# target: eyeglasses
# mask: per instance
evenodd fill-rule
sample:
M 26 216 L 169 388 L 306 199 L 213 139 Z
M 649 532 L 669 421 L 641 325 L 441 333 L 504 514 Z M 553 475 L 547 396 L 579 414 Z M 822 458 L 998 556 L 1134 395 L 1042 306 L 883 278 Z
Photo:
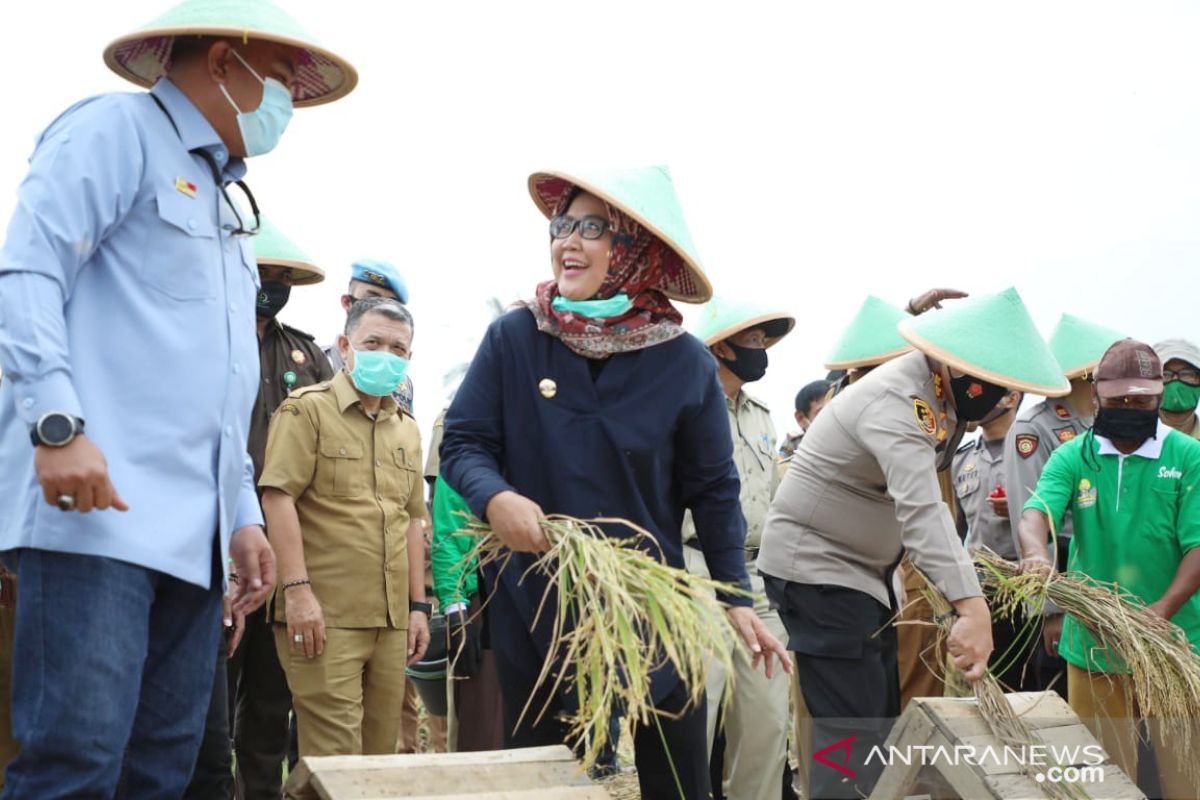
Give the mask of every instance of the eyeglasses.
M 581 237 L 586 240 L 595 240 L 600 238 L 611 229 L 609 221 L 600 216 L 590 215 L 577 219 L 567 215 L 559 215 L 552 219 L 549 226 L 550 234 L 554 239 L 564 239 L 568 237 L 578 228 Z
M 1169 382 L 1177 380 L 1189 385 L 1196 386 L 1200 385 L 1200 370 L 1193 369 L 1171 370 L 1163 369 L 1163 378 L 1164 382 Z

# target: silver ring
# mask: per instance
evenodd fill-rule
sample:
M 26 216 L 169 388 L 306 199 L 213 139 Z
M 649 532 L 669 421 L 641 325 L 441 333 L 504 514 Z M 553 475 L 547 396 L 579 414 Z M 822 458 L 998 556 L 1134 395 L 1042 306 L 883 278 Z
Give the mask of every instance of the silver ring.
M 305 638 L 303 634 L 296 634 L 292 637 L 294 642 L 300 643 L 304 642 Z
M 65 494 L 59 494 L 56 500 L 57 506 L 63 511 L 72 511 L 75 507 L 75 497 L 72 495 L 63 493 Z

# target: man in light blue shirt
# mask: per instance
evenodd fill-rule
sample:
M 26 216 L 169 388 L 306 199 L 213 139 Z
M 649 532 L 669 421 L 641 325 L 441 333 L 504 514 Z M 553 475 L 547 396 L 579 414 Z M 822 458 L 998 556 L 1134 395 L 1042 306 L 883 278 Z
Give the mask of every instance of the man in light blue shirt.
M 232 596 L 240 611 L 256 608 L 274 586 L 274 557 L 264 535 L 245 443 L 259 376 L 254 306 L 258 277 L 251 236 L 258 217 L 231 203 L 226 185 L 243 178 L 245 156 L 268 152 L 283 133 L 295 102 L 313 104 L 344 94 L 354 83 L 353 69 L 316 46 L 283 12 L 266 0 L 218 8 L 207 0 L 188 0 L 147 27 L 110 45 L 105 60 L 119 73 L 153 89 L 150 93 L 108 94 L 77 103 L 40 134 L 0 256 L 0 445 L 6 457 L 0 463 L 0 552 L 18 576 L 12 724 L 22 749 L 8 769 L 4 798 L 101 796 L 180 796 L 191 774 L 213 683 L 226 555 L 240 576 Z M 246 37 L 215 38 L 230 28 L 247 32 Z

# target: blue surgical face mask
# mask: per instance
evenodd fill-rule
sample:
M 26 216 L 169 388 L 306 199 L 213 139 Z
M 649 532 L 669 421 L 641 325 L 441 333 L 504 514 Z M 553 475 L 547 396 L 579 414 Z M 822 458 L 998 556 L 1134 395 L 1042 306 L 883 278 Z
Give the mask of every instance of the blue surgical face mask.
M 263 79 L 234 49 L 233 55 L 263 86 L 263 97 L 258 108 L 250 112 L 242 112 L 233 100 L 224 84 L 220 84 L 220 88 L 228 101 L 237 113 L 237 121 L 247 156 L 251 157 L 264 154 L 274 149 L 281 138 L 293 114 L 292 94 L 284 85 L 274 78 Z
M 368 395 L 383 397 L 390 395 L 396 391 L 405 378 L 409 361 L 386 350 L 366 351 L 352 349 L 354 365 L 350 373 L 351 380 L 358 390 Z

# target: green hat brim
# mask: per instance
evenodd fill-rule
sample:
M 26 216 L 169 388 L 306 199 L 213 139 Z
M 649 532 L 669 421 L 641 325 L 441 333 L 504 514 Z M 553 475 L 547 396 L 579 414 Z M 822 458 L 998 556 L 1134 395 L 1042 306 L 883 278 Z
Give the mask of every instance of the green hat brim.
M 171 49 L 176 36 L 212 36 L 247 41 L 251 39 L 274 42 L 295 48 L 298 52 L 293 98 L 295 107 L 307 107 L 331 102 L 349 93 L 358 83 L 357 71 L 347 60 L 319 45 L 277 5 L 263 0 L 223 0 L 185 0 L 142 28 L 113 40 L 106 47 L 103 55 L 106 65 L 120 76 L 140 86 L 150 87 L 167 72 Z
M 324 271 L 300 248 L 293 242 L 266 216 L 261 216 L 259 233 L 253 239 L 257 266 L 262 267 L 275 266 L 290 269 L 289 280 L 293 286 L 309 285 L 322 282 L 325 277 Z
M 1001 293 L 967 300 L 946 309 L 903 320 L 898 325 L 899 332 L 909 343 L 928 356 L 952 368 L 1007 388 L 1049 397 L 1059 397 L 1069 393 L 1070 386 L 1057 362 L 1039 333 L 1014 288 Z
M 672 299 L 690 303 L 704 303 L 712 297 L 712 287 L 701 266 L 676 197 L 668 170 L 664 167 L 652 167 L 647 169 L 625 170 L 586 178 L 556 170 L 546 170 L 533 173 L 528 179 L 529 193 L 540 211 L 549 219 L 560 198 L 573 187 L 577 187 L 611 205 L 631 217 L 661 240 L 674 257 L 666 260 L 663 279 L 656 288 Z
M 729 324 L 724 327 L 703 335 L 697 334 L 707 346 L 711 346 L 743 331 L 761 327 L 765 335 L 765 348 L 770 348 L 793 330 L 795 323 L 795 318 L 785 312 L 773 312 L 764 314 L 741 321 Z
M 1117 341 L 1126 338 L 1124 334 L 1069 314 L 1063 313 L 1049 340 L 1050 349 L 1063 370 L 1065 377 L 1070 380 L 1082 377 L 1093 372 L 1104 354 L 1111 345 Z
M 829 370 L 846 370 L 877 366 L 912 350 L 912 346 L 899 334 L 897 324 L 909 316 L 906 312 L 874 296 L 868 296 L 827 357 L 823 367 Z

